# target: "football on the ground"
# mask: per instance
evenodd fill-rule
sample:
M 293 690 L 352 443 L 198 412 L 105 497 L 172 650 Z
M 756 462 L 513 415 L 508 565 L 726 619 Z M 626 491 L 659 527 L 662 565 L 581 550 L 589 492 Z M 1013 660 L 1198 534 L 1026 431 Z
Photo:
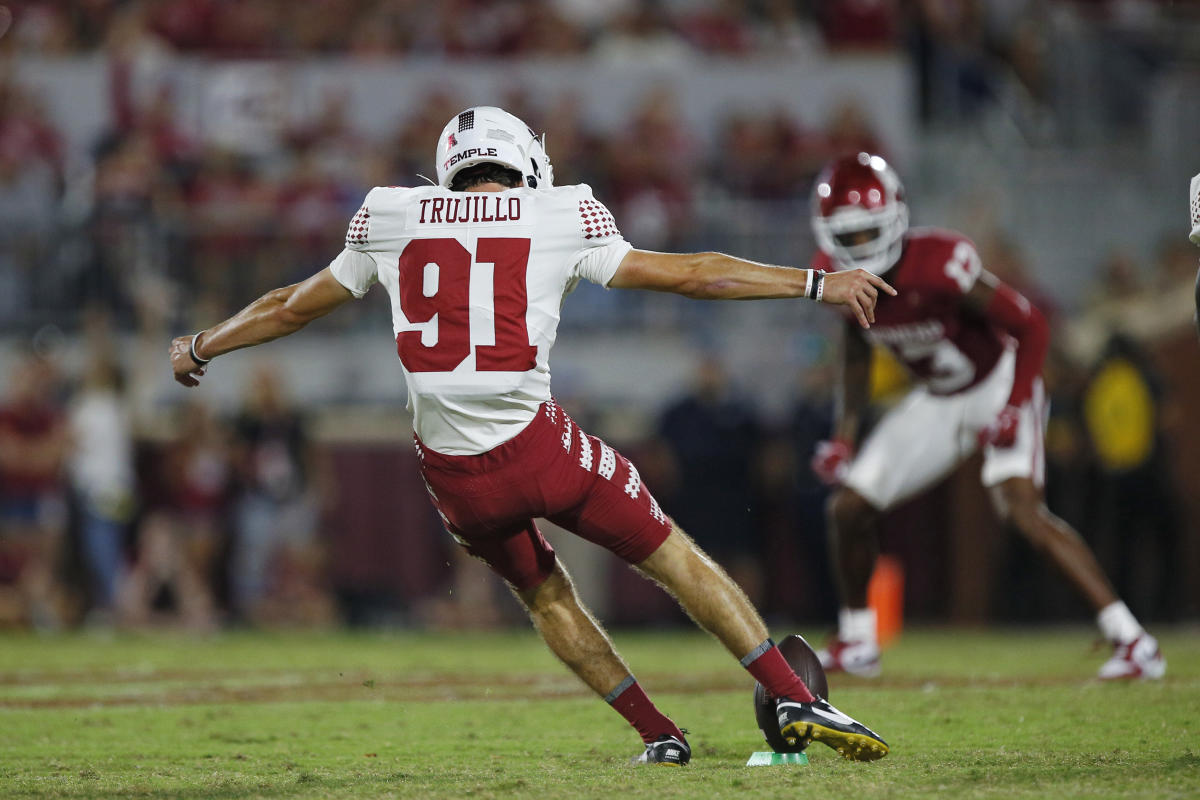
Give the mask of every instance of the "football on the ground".
M 802 636 L 792 634 L 778 644 L 780 653 L 814 695 L 828 700 L 828 684 L 826 676 L 816 653 Z M 807 745 L 788 745 L 781 734 L 775 710 L 774 698 L 770 697 L 764 687 L 756 682 L 754 693 L 754 706 L 757 723 L 767 743 L 776 753 L 802 752 Z

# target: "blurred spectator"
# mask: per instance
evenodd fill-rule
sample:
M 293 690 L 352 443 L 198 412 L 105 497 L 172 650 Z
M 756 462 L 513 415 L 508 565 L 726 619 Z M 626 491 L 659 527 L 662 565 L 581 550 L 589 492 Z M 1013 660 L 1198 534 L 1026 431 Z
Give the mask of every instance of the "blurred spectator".
M 900 25 L 899 0 L 826 0 L 817 4 L 821 25 L 826 41 L 831 48 L 889 48 L 896 39 Z
M 888 157 L 888 152 L 871 126 L 865 111 L 860 103 L 852 99 L 843 102 L 834 108 L 827 119 L 825 127 L 826 146 L 828 150 L 825 160 L 830 160 L 843 156 L 865 152 Z
M 810 465 L 818 444 L 828 437 L 833 425 L 833 402 L 831 387 L 836 385 L 835 367 L 831 362 L 821 362 L 813 365 L 800 376 L 800 388 L 788 422 L 785 440 L 790 449 L 792 464 L 790 487 L 792 537 L 797 546 L 794 558 L 776 567 L 779 583 L 788 596 L 778 598 L 782 602 L 790 601 L 789 613 L 814 619 L 833 619 L 836 615 L 836 593 L 830 568 L 825 508 L 830 489 L 817 478 Z M 807 587 L 802 597 L 793 597 L 791 590 L 796 585 Z
M 751 31 L 748 26 L 751 17 L 747 0 L 715 0 L 685 14 L 680 22 L 681 30 L 691 44 L 703 53 L 734 56 L 746 54 L 754 45 Z
M 84 564 L 90 581 L 91 619 L 108 620 L 116 609 L 119 585 L 127 571 L 126 557 L 127 533 L 136 509 L 137 495 L 132 426 L 125 397 L 124 376 L 110 352 L 93 352 L 88 358 L 83 381 L 70 406 L 69 417 L 72 450 L 68 462 L 71 484 L 78 507 L 79 540 Z
M 673 457 L 674 480 L 668 481 L 660 491 L 664 510 L 715 559 L 723 565 L 756 605 L 764 597 L 763 541 L 758 520 L 753 510 L 761 430 L 757 414 L 750 404 L 739 396 L 720 362 L 710 356 L 703 359 L 696 372 L 692 392 L 669 406 L 661 416 L 657 432 Z
M 592 50 L 594 57 L 613 63 L 632 63 L 672 66 L 687 62 L 695 56 L 695 52 L 676 30 L 661 2 L 639 2 L 632 9 L 618 17 L 613 25 L 603 31 Z
M 683 233 L 689 221 L 688 213 L 695 188 L 692 179 L 699 144 L 680 123 L 683 115 L 670 89 L 659 87 L 646 93 L 632 116 L 625 132 L 610 142 L 607 161 L 609 184 L 606 196 L 626 237 L 646 249 L 671 249 Z
M 1190 288 L 1192 280 L 1185 273 L 1194 268 L 1184 263 L 1194 257 L 1186 244 L 1181 248 L 1167 246 L 1162 249 L 1157 270 L 1150 271 L 1131 254 L 1122 250 L 1114 250 L 1100 269 L 1099 279 L 1089 298 L 1085 313 L 1070 322 L 1067 339 L 1072 355 L 1083 364 L 1099 359 L 1112 334 L 1124 334 L 1143 344 L 1157 340 L 1190 326 L 1194 309 Z
M 1083 394 L 1083 418 L 1098 470 L 1091 523 L 1099 553 L 1119 593 L 1147 615 L 1172 618 L 1177 610 L 1179 548 L 1178 503 L 1168 465 L 1160 409 L 1164 392 L 1146 353 L 1127 336 L 1117 335 L 1110 340 L 1099 363 L 1094 368 Z
M 10 374 L 5 405 L 0 406 L 0 576 L 15 589 L 0 591 L 0 615 L 5 621 L 22 620 L 43 631 L 59 628 L 67 613 L 67 597 L 59 578 L 66 520 L 63 469 L 69 446 L 69 433 L 66 421 L 55 399 L 57 376 L 54 366 L 43 357 L 29 356 L 20 361 Z
M 325 579 L 325 552 L 318 535 L 325 483 L 309 441 L 306 422 L 288 399 L 278 374 L 268 366 L 260 366 L 251 378 L 244 406 L 235 424 L 239 483 L 230 571 L 234 609 L 245 620 L 260 623 L 328 623 L 332 617 L 332 605 Z
M 739 169 L 729 169 L 727 164 L 717 164 L 712 175 L 713 182 L 741 196 L 768 199 L 785 199 L 802 195 L 829 156 L 820 135 L 806 129 L 784 113 L 778 112 L 770 116 L 736 114 L 726 119 L 721 136 L 721 151 L 737 154 Z
M 192 630 L 209 631 L 217 624 L 216 569 L 224 543 L 233 477 L 232 450 L 228 430 L 202 402 L 192 402 L 179 409 L 178 436 L 164 444 L 156 474 L 160 481 L 158 503 L 144 518 L 139 532 L 137 554 L 123 594 L 121 613 L 125 621 L 136 626 L 177 619 Z
M 93 201 L 89 223 L 92 257 L 90 267 L 81 278 L 89 302 L 101 304 L 113 313 L 125 316 L 132 310 L 140 282 L 165 260 L 162 218 L 164 195 L 172 190 L 166 176 L 162 173 L 153 142 L 145 132 L 139 132 L 126 137 L 114 137 L 102 142 L 99 149 L 93 185 Z
M 1062 312 L 1058 303 L 1030 271 L 1025 256 L 1014 237 L 1002 231 L 994 230 L 978 242 L 981 261 L 985 268 L 1031 301 L 1044 315 L 1053 331 Z
M 912 20 L 911 55 L 917 73 L 920 116 L 924 122 L 941 122 L 968 119 L 976 114 L 997 96 L 995 69 L 988 63 L 984 32 L 985 8 L 983 0 L 916 0 L 913 4 Z

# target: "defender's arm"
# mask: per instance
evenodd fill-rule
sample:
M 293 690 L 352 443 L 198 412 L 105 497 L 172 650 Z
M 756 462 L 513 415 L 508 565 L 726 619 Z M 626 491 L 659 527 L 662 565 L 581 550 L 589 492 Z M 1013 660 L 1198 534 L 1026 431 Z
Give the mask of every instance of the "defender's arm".
M 853 322 L 847 319 L 843 339 L 843 351 L 840 366 L 839 382 L 835 392 L 834 424 L 831 438 L 817 444 L 810 465 L 814 473 L 823 483 L 832 486 L 842 483 L 855 453 L 862 419 L 866 412 L 869 396 L 870 367 L 872 354 L 869 342 Z
M 625 256 L 609 284 L 613 288 L 631 288 L 670 292 L 698 299 L 756 299 L 805 297 L 809 290 L 808 281 L 809 271 L 760 264 L 719 253 L 673 254 L 633 249 Z M 827 273 L 824 277 L 823 302 L 849 306 L 864 329 L 874 321 L 874 308 L 880 290 L 894 296 L 897 292 L 882 279 L 863 269 Z
M 870 386 L 871 346 L 867 338 L 847 319 L 843 339 L 843 352 L 840 366 L 841 374 L 835 397 L 834 422 L 834 438 L 849 444 L 852 448 L 856 447 L 861 426 L 869 401 Z
M 329 267 L 300 283 L 272 290 L 230 318 L 196 335 L 195 353 L 205 363 L 218 355 L 267 342 L 296 332 L 312 321 L 329 313 L 352 298 L 352 293 L 334 277 Z M 175 380 L 185 386 L 198 386 L 197 376 L 204 375 L 204 364 L 192 359 L 193 336 L 183 336 L 172 340 L 170 354 Z
M 1049 326 L 1041 312 L 1021 294 L 985 270 L 963 299 L 967 306 L 982 315 L 1016 339 L 1017 347 L 1013 386 L 1007 405 L 1013 408 L 1020 407 L 1030 398 L 1035 380 L 1041 373 L 1049 347 Z

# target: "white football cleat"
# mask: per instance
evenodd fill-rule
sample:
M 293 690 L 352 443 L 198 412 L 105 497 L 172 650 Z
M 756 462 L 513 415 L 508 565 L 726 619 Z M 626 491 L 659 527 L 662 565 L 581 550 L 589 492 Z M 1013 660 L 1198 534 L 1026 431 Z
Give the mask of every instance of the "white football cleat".
M 834 636 L 817 654 L 823 668 L 827 672 L 841 672 L 861 677 L 877 677 L 880 673 L 880 649 L 875 641 L 846 641 Z
M 1156 638 L 1144 632 L 1131 642 L 1114 644 L 1114 653 L 1101 667 L 1098 674 L 1101 680 L 1160 679 L 1165 675 L 1166 662 L 1161 653 Z

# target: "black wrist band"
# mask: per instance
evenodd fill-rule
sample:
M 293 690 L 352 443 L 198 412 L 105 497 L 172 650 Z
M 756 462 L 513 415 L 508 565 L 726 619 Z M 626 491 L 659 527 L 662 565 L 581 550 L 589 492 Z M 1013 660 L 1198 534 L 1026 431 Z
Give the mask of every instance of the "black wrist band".
M 196 351 L 196 342 L 200 335 L 206 331 L 200 331 L 193 336 L 190 341 L 189 352 L 191 359 L 199 366 L 204 366 L 211 362 L 212 359 L 204 359 L 199 356 Z
M 816 278 L 813 296 L 814 301 L 819 303 L 823 301 L 824 281 L 826 276 L 824 270 L 816 270 L 815 272 Z

